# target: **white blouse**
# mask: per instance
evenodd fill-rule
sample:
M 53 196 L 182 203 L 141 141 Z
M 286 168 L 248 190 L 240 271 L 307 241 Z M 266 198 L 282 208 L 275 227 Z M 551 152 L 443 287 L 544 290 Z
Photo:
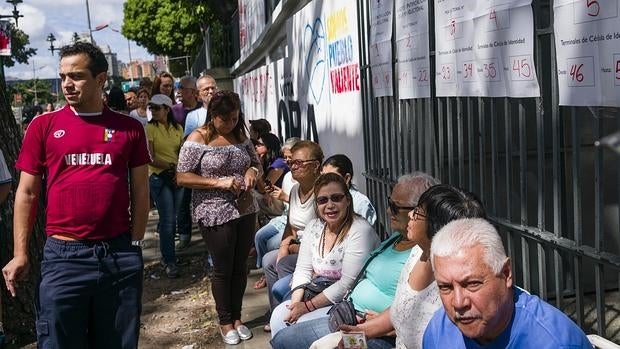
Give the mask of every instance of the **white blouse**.
M 322 276 L 337 281 L 332 285 L 324 290 L 323 294 L 333 303 L 341 301 L 346 292 L 353 282 L 371 251 L 379 245 L 380 239 L 370 224 L 363 218 L 356 216 L 351 227 L 346 236 L 342 241 L 334 245 L 330 252 L 321 257 L 320 250 L 321 236 L 323 232 L 324 224 L 320 219 L 314 219 L 307 224 L 304 233 L 304 237 L 301 242 L 299 254 L 291 285 L 292 289 L 298 286 L 311 281 L 314 276 Z
M 415 265 L 419 260 L 422 254 L 422 250 L 419 246 L 415 246 L 412 250 L 409 258 L 402 269 L 399 279 L 394 300 L 390 309 L 390 318 L 396 332 L 396 349 L 415 349 L 422 348 L 422 341 L 425 330 L 435 311 L 440 308 L 442 304 L 440 299 L 437 285 L 435 280 L 424 289 L 420 291 L 413 290 L 409 284 L 409 276 Z

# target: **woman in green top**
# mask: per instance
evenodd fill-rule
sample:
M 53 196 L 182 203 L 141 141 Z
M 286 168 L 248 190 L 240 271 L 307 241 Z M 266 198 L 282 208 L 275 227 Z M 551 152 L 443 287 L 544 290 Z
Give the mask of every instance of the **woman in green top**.
M 149 176 L 150 193 L 156 205 L 159 215 L 159 222 L 158 226 L 160 242 L 160 249 L 166 274 L 170 278 L 178 277 L 179 272 L 175 262 L 174 236 L 177 214 L 182 195 L 182 189 L 176 185 L 175 178 L 178 156 L 183 140 L 183 128 L 175 120 L 172 113 L 172 101 L 167 95 L 157 94 L 150 99 L 148 106 L 152 115 L 152 119 L 146 126 L 146 130 L 149 150 L 152 158 L 152 162 L 149 167 L 150 177 Z

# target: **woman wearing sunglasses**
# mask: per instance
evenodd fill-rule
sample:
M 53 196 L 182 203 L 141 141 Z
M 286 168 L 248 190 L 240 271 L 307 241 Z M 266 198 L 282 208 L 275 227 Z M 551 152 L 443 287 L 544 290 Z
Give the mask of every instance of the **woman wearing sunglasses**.
M 243 296 L 247 284 L 246 265 L 255 227 L 257 206 L 253 199 L 251 192 L 256 183 L 260 165 L 253 146 L 246 132 L 240 108 L 239 95 L 230 91 L 218 91 L 212 97 L 208 107 L 209 120 L 204 125 L 191 133 L 182 147 L 177 172 L 179 184 L 194 189 L 192 195 L 192 217 L 198 224 L 204 241 L 213 260 L 212 292 L 215 300 L 222 338 L 225 343 L 233 345 L 252 337 L 252 332 L 240 321 Z
M 326 159 L 323 163 L 321 171 L 322 174 L 327 173 L 336 173 L 342 176 L 347 184 L 353 200 L 354 211 L 358 214 L 363 217 L 372 225 L 376 222 L 376 211 L 369 199 L 363 194 L 352 184 L 353 176 L 353 165 L 350 159 L 345 154 L 336 154 Z
M 287 324 L 310 320 L 317 317 L 325 316 L 331 305 L 341 300 L 359 272 L 367 256 L 380 242 L 374 230 L 366 220 L 353 212 L 352 198 L 347 185 L 343 177 L 332 172 L 319 176 L 314 185 L 315 205 L 318 217 L 306 225 L 297 263 L 291 285 L 294 290 L 289 301 L 285 301 L 274 310 L 270 322 L 273 336 Z M 304 289 L 294 289 L 319 276 L 335 282 L 310 300 L 302 301 Z
M 172 105 L 170 98 L 161 93 L 153 96 L 147 105 L 152 114 L 152 119 L 146 126 L 146 130 L 149 149 L 153 161 L 149 167 L 150 175 L 149 179 L 150 193 L 156 205 L 159 216 L 158 228 L 162 261 L 166 275 L 170 278 L 177 278 L 179 273 L 175 260 L 174 237 L 178 209 L 182 193 L 180 188 L 175 184 L 176 167 L 178 156 L 183 140 L 183 130 L 173 117 L 171 109 Z

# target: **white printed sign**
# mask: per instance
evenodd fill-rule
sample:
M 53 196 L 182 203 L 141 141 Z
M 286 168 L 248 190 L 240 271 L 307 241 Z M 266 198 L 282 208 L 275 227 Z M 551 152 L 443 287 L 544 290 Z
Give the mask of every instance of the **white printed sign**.
M 541 95 L 533 62 L 533 18 L 530 0 L 435 0 L 436 73 L 437 96 L 536 97 Z
M 558 82 L 559 86 L 559 105 L 587 106 L 620 106 L 620 2 L 616 0 L 554 0 L 554 24 Z
M 396 10 L 395 35 L 397 56 L 398 86 L 399 99 L 422 98 L 426 98 L 430 97 L 430 75 L 428 5 L 427 0 L 396 0 Z
M 370 59 L 373 92 L 375 97 L 389 96 L 393 96 L 392 78 L 393 74 L 392 69 L 392 48 L 391 44 L 393 16 L 393 0 L 374 0 L 370 2 L 371 6 L 371 18 L 369 55 Z

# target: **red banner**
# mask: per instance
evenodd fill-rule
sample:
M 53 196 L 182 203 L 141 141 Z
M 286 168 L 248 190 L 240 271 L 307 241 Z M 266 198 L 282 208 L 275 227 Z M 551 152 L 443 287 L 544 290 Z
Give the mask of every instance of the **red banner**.
M 0 21 L 0 56 L 11 56 L 11 23 L 8 21 Z

